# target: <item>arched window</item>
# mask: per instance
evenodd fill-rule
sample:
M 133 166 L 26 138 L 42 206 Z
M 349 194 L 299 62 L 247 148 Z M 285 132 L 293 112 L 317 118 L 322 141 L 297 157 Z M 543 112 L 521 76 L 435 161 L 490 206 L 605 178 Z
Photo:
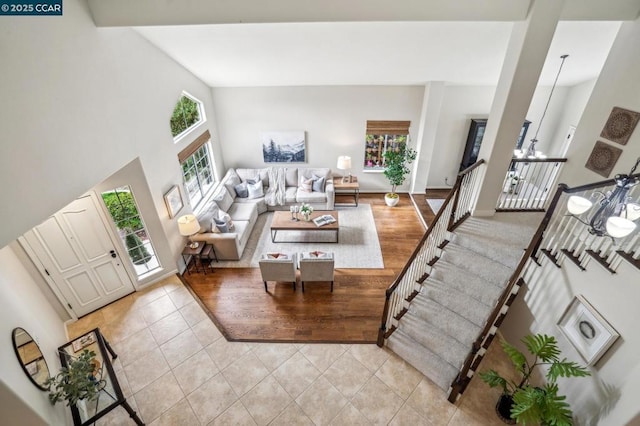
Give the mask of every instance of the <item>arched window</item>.
M 206 120 L 202 103 L 194 97 L 184 92 L 175 106 L 170 121 L 170 128 L 175 141 L 179 140 L 193 129 Z

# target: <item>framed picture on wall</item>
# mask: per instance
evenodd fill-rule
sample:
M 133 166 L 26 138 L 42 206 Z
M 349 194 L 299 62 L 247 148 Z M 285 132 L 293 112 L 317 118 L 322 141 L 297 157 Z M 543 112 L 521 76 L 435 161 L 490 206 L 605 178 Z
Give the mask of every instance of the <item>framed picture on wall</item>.
M 613 344 L 619 336 L 615 329 L 595 310 L 583 296 L 577 295 L 571 302 L 559 320 L 558 325 L 560 329 L 577 350 L 588 365 L 592 365 L 596 363 Z
M 164 196 L 165 203 L 168 211 L 169 217 L 172 218 L 176 216 L 184 206 L 180 191 L 178 185 L 174 185 Z
M 269 131 L 261 133 L 261 140 L 264 163 L 281 163 L 306 162 L 305 131 Z

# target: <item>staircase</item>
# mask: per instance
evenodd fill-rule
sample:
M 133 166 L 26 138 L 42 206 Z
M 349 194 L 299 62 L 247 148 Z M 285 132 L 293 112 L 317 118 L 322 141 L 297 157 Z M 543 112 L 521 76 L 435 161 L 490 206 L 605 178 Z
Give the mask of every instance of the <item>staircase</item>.
M 446 240 L 441 246 L 442 250 L 436 261 L 432 262 L 426 276 L 407 300 L 395 328 L 386 341 L 387 347 L 403 358 L 444 390 L 448 390 L 460 371 L 474 343 L 480 334 L 536 230 L 543 217 L 543 213 L 498 213 L 492 218 L 468 218 L 454 231 L 449 233 Z

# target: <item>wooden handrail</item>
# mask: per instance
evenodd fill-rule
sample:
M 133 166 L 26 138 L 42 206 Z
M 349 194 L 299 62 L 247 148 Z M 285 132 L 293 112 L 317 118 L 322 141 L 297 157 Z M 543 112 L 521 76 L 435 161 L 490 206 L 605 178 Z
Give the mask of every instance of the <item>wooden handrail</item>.
M 572 188 L 568 188 L 563 192 L 570 193 L 574 193 L 598 188 L 611 185 L 615 185 L 616 183 L 615 179 L 611 179 L 605 180 L 593 183 Z M 635 179 L 640 179 L 640 173 L 636 173 L 629 176 Z
M 548 163 L 555 162 L 567 162 L 567 158 L 514 158 L 513 157 L 512 162 L 521 163 L 541 163 L 550 162 Z
M 383 310 L 381 324 L 378 335 L 377 345 L 383 347 L 386 331 L 386 325 L 390 307 L 390 299 L 401 283 L 405 275 L 416 259 L 422 248 L 427 243 L 428 239 L 438 223 L 443 216 L 452 198 L 455 196 L 454 207 L 449 218 L 450 224 L 454 217 L 459 195 L 459 192 L 464 176 L 486 162 L 483 158 L 464 170 L 458 173 L 455 184 L 445 199 L 444 203 L 435 216 L 433 221 L 417 245 L 412 254 L 390 287 L 388 287 L 385 293 L 385 304 Z M 447 225 L 447 230 L 451 227 Z

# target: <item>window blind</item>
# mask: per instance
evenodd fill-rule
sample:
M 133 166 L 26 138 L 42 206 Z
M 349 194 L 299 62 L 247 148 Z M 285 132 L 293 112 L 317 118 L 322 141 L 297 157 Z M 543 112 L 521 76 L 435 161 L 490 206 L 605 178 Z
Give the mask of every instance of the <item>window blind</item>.
M 373 134 L 378 135 L 382 134 L 395 135 L 409 135 L 409 131 L 410 121 L 374 121 L 368 120 L 366 134 Z
M 184 149 L 178 153 L 178 158 L 180 163 L 182 163 L 188 158 L 192 155 L 203 145 L 210 140 L 210 132 L 207 130 Z

